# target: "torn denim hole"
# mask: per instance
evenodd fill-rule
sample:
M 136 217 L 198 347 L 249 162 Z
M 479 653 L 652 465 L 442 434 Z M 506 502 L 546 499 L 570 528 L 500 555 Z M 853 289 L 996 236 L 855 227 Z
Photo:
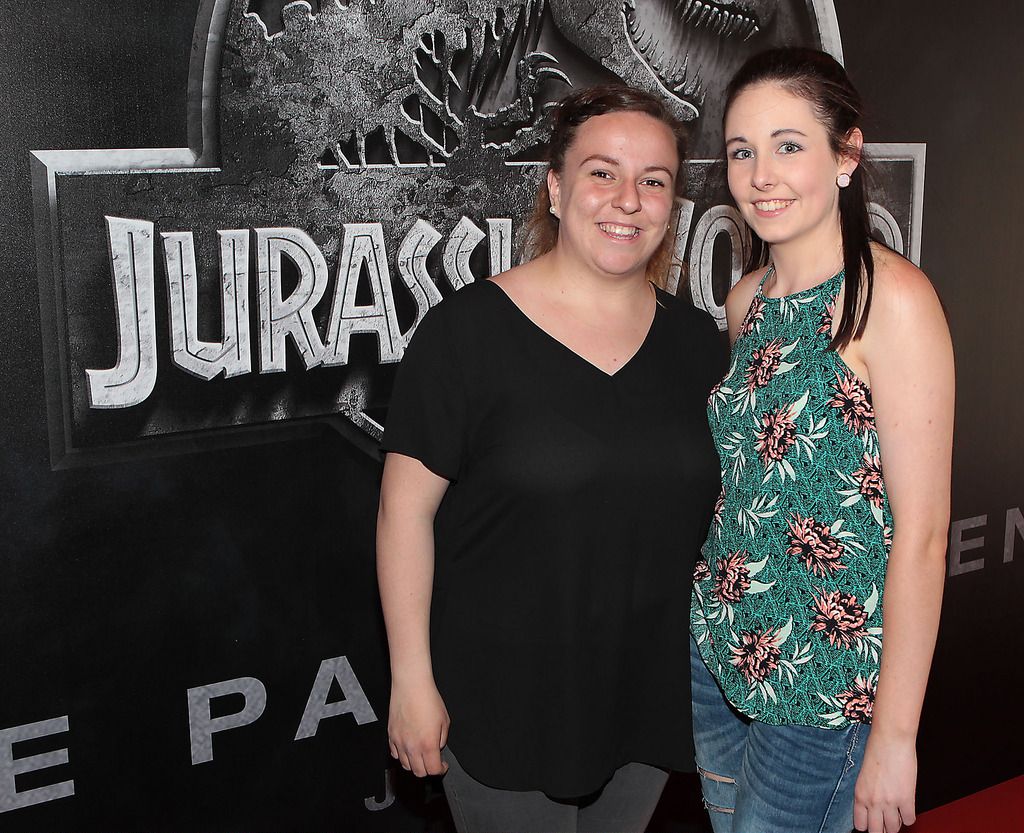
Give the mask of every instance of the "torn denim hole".
M 703 802 L 703 807 L 710 812 L 714 812 L 726 814 L 734 814 L 735 810 L 732 808 L 722 807 L 711 803 L 704 799 Z
M 735 779 L 710 772 L 698 766 L 697 769 L 699 775 L 715 782 L 733 784 L 735 783 Z

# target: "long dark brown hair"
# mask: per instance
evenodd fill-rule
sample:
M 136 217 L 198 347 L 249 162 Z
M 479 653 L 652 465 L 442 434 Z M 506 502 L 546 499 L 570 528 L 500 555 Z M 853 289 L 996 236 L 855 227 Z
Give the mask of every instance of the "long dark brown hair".
M 809 103 L 828 134 L 831 148 L 836 156 L 847 156 L 861 161 L 850 177 L 850 184 L 839 191 L 839 209 L 844 271 L 844 303 L 839 327 L 831 343 L 832 349 L 840 349 L 862 336 L 871 304 L 874 274 L 874 260 L 871 249 L 872 238 L 865 181 L 867 175 L 861 151 L 849 142 L 851 131 L 860 127 L 864 110 L 862 100 L 841 64 L 827 53 L 807 48 L 788 47 L 769 50 L 752 56 L 737 72 L 727 87 L 724 111 L 726 115 L 737 96 L 749 87 L 768 83 L 775 84 Z M 751 253 L 745 271 L 749 272 L 767 265 L 770 259 L 768 246 L 751 230 Z
M 550 137 L 547 156 L 549 170 L 560 175 L 564 168 L 566 153 L 573 144 L 579 127 L 590 118 L 617 112 L 637 112 L 651 116 L 667 126 L 674 137 L 679 161 L 679 168 L 674 181 L 675 202 L 682 200 L 686 187 L 684 162 L 688 146 L 687 132 L 683 123 L 674 116 L 662 99 L 625 85 L 611 84 L 577 90 L 564 97 L 550 112 Z M 539 186 L 532 211 L 524 225 L 522 248 L 524 259 L 531 259 L 551 251 L 557 242 L 559 222 L 550 212 L 551 204 L 545 177 Z M 658 286 L 665 287 L 675 238 L 677 212 L 673 210 L 668 230 L 647 265 L 647 277 Z

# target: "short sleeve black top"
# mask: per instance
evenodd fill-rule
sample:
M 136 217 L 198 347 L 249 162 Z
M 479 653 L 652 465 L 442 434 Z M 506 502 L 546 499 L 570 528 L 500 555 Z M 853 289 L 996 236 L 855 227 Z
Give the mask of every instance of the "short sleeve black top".
M 688 664 L 688 614 L 694 562 L 709 523 L 719 485 L 719 466 L 704 412 L 709 391 L 724 373 L 725 346 L 710 316 L 660 291 L 653 323 L 639 351 L 615 375 L 607 375 L 536 326 L 495 283 L 485 280 L 469 285 L 428 312 L 415 333 L 397 376 L 382 447 L 417 459 L 451 482 L 435 518 L 435 576 L 431 615 L 431 649 L 435 678 L 452 720 L 448 744 L 467 772 L 480 782 L 503 789 L 540 790 L 557 797 L 579 797 L 597 791 L 620 765 L 633 761 L 684 771 L 693 771 Z

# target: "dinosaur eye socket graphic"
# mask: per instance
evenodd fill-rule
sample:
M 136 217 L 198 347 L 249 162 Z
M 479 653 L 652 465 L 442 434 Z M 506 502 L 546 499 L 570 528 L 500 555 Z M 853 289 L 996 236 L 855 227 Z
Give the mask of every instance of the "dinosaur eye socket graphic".
M 325 419 L 361 447 L 374 451 L 387 410 L 394 371 L 416 327 L 429 308 L 472 281 L 509 268 L 517 257 L 513 240 L 543 178 L 544 111 L 570 89 L 618 79 L 660 95 L 692 123 L 698 158 L 719 156 L 720 90 L 746 53 L 780 40 L 839 46 L 830 4 L 789 2 L 679 3 L 560 0 L 348 0 L 201 0 L 189 82 L 189 148 L 35 152 L 32 159 L 52 466 L 57 467 L 280 436 Z M 708 160 L 687 163 L 691 197 L 680 206 L 675 256 L 689 264 L 688 286 L 677 267 L 667 285 L 725 321 L 721 305 L 744 260 L 745 228 Z M 917 259 L 921 154 L 890 148 L 875 224 L 897 248 Z M 257 426 L 268 430 L 238 435 L 239 428 Z

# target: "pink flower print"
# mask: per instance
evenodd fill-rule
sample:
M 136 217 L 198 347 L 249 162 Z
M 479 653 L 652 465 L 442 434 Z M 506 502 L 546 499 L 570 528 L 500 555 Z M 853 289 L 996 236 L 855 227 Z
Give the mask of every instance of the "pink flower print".
M 761 430 L 755 433 L 756 440 L 755 448 L 762 462 L 767 466 L 772 462 L 782 460 L 787 452 L 796 442 L 796 426 L 788 406 L 783 406 L 778 409 L 764 413 L 761 419 Z
M 858 484 L 861 495 L 878 509 L 881 509 L 884 497 L 884 482 L 882 476 L 880 457 L 864 452 L 863 459 L 863 465 L 853 473 L 853 478 Z
M 875 417 L 868 389 L 862 382 L 850 373 L 841 374 L 837 372 L 837 382 L 832 385 L 835 393 L 829 404 L 833 407 L 839 409 L 844 423 L 850 430 L 859 435 L 864 434 L 875 427 Z
M 780 339 L 775 339 L 752 352 L 751 361 L 745 372 L 747 390 L 752 391 L 758 388 L 766 386 L 781 364 L 782 356 Z
M 704 558 L 698 558 L 696 561 L 693 574 L 693 579 L 695 583 L 707 580 L 711 577 L 710 567 Z
M 764 312 L 765 306 L 764 301 L 758 294 L 752 302 L 744 319 L 740 326 L 739 335 L 744 336 L 748 335 L 754 331 L 757 326 L 757 322 L 764 321 Z
M 827 303 L 825 308 L 822 313 L 819 325 L 815 332 L 819 334 L 831 334 L 835 308 L 836 299 L 834 298 Z
M 715 503 L 712 521 L 712 526 L 721 530 L 722 524 L 722 515 L 724 507 L 725 495 L 724 489 L 721 489 Z
M 713 592 L 721 603 L 738 603 L 749 588 L 751 583 L 746 561 L 748 554 L 745 550 L 732 553 L 716 562 L 717 573 L 714 581 Z
M 853 683 L 847 690 L 840 693 L 837 698 L 842 703 L 844 716 L 853 722 L 867 723 L 871 722 L 876 689 L 874 683 L 870 678 L 866 679 L 858 675 Z
M 865 635 L 864 628 L 867 618 L 865 608 L 857 601 L 856 596 L 839 591 L 823 592 L 820 597 L 814 597 L 814 601 L 810 607 L 814 615 L 809 629 L 826 635 L 831 645 L 846 648 L 854 647 L 860 637 Z
M 781 652 L 775 643 L 775 634 L 770 630 L 760 633 L 756 631 L 745 631 L 740 634 L 740 646 L 729 646 L 732 656 L 729 662 L 736 667 L 749 683 L 757 683 L 763 681 L 776 669 Z
M 790 532 L 790 542 L 787 553 L 798 557 L 813 574 L 826 577 L 838 570 L 847 568 L 841 561 L 845 548 L 832 534 L 829 527 L 811 518 L 794 513 L 792 520 L 787 522 Z

